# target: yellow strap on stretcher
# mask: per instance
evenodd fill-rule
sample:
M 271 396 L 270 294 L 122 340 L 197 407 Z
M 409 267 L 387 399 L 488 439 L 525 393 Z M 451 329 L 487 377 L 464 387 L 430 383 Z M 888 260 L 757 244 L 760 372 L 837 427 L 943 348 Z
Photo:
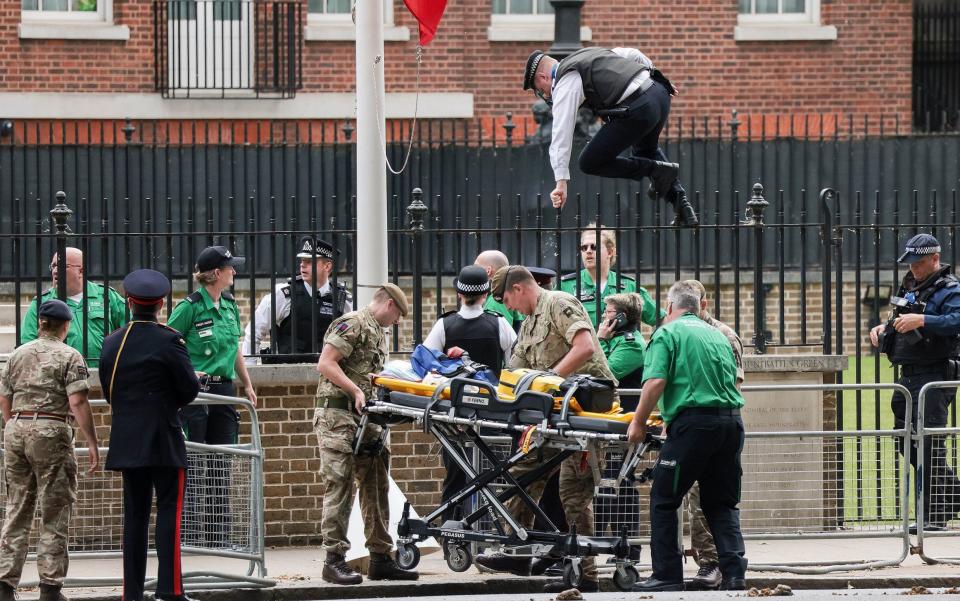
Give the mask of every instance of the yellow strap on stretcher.
M 524 430 L 519 442 L 519 450 L 525 455 L 529 453 L 533 438 L 534 435 L 537 429 L 537 426 L 529 426 Z

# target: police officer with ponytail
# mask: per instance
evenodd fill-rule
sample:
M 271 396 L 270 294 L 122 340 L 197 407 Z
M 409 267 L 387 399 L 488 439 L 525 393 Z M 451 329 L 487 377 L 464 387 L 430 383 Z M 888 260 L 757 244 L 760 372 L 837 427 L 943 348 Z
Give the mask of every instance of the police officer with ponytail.
M 928 234 L 918 234 L 907 241 L 899 262 L 909 265 L 896 296 L 891 301 L 894 306 L 889 321 L 873 328 L 870 333 L 871 342 L 887 355 L 890 361 L 901 368 L 901 376 L 898 382 L 908 389 L 913 399 L 912 422 L 917 423 L 919 392 L 927 382 L 958 379 L 957 365 L 960 354 L 960 283 L 952 273 L 951 266 L 940 262 L 941 247 L 936 238 Z M 960 482 L 946 460 L 946 451 L 942 436 L 929 437 L 924 447 L 922 483 L 914 480 L 922 491 L 924 514 L 923 530 L 940 531 L 960 512 Z M 924 427 L 946 427 L 949 407 L 956 395 L 955 389 L 930 389 L 925 397 Z M 905 421 L 906 401 L 902 394 L 894 392 L 892 404 L 896 428 L 903 428 Z M 916 467 L 917 450 L 914 443 L 910 461 Z M 916 533 L 916 524 L 910 529 Z

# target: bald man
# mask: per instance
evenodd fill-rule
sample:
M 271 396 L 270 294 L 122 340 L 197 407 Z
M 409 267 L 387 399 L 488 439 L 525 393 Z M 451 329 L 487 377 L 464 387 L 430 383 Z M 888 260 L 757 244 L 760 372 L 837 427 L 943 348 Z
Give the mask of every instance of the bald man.
M 495 273 L 500 269 L 509 265 L 509 261 L 506 255 L 502 252 L 498 250 L 485 250 L 478 255 L 474 264 L 484 268 L 487 274 L 488 279 L 492 280 Z M 483 307 L 486 310 L 494 312 L 504 317 L 508 324 L 517 332 L 524 317 L 519 312 L 508 309 L 503 303 L 494 299 L 492 295 L 488 295 Z

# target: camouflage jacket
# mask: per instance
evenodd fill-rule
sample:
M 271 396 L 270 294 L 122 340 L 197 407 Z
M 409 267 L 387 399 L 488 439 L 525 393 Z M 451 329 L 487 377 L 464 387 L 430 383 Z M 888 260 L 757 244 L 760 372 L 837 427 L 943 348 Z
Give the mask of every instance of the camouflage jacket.
M 369 399 L 373 392 L 368 374 L 380 372 L 387 357 L 386 331 L 376 320 L 371 309 L 367 307 L 357 311 L 348 313 L 334 320 L 329 327 L 324 337 L 323 344 L 332 346 L 340 352 L 343 358 L 340 362 L 340 366 L 348 378 L 356 384 Z M 317 400 L 342 397 L 344 392 L 321 374 L 316 395 Z
M 11 354 L 0 375 L 0 394 L 12 400 L 12 411 L 36 411 L 62 415 L 69 414 L 68 395 L 88 390 L 88 370 L 80 352 L 55 338 L 41 335 L 41 337 L 19 347 Z

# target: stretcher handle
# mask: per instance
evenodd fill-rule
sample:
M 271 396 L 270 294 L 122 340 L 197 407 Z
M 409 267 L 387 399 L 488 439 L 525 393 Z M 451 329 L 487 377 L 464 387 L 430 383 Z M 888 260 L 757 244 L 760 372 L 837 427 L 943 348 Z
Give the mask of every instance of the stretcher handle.
M 445 387 L 444 385 L 438 385 L 434 390 L 429 401 L 426 405 L 423 412 L 423 432 L 430 434 L 430 417 L 433 407 L 439 402 Z

